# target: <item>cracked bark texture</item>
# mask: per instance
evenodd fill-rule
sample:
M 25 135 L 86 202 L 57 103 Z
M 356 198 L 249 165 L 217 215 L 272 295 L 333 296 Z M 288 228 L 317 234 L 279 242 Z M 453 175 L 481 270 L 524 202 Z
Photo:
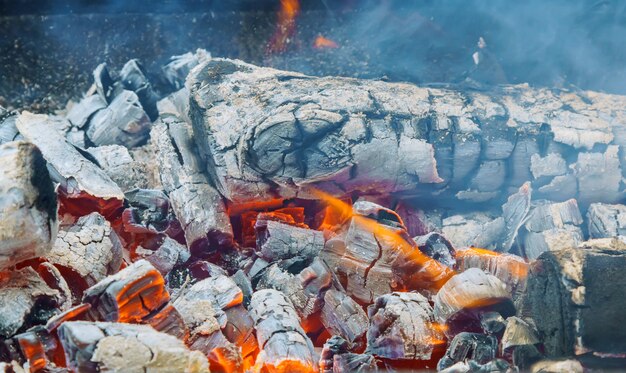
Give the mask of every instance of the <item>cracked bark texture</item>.
M 72 370 L 78 372 L 91 372 L 95 371 L 139 373 L 152 372 L 169 372 L 210 373 L 207 358 L 200 351 L 190 351 L 181 340 L 167 334 L 155 331 L 151 326 L 116 323 L 73 321 L 68 321 L 61 325 L 58 332 L 69 365 Z
M 581 203 L 617 201 L 623 194 L 622 171 L 625 158 L 621 150 L 626 143 L 626 97 L 592 92 L 532 88 L 526 85 L 504 86 L 485 92 L 414 86 L 410 84 L 332 77 L 315 78 L 296 73 L 258 67 L 234 60 L 213 59 L 194 67 L 186 83 L 190 91 L 190 112 L 196 140 L 214 184 L 225 197 L 236 202 L 265 200 L 277 197 L 312 197 L 309 186 L 339 195 L 360 191 L 384 194 L 394 192 L 426 197 L 444 191 L 459 199 L 477 202 L 501 198 L 527 181 L 532 181 L 538 197 L 578 198 Z M 552 154 L 562 154 L 564 166 Z
M 57 213 L 57 200 L 53 184 L 48 174 L 45 161 L 39 149 L 32 144 L 21 141 L 17 141 L 0 145 L 0 270 L 5 269 L 21 261 L 45 255 L 50 249 L 56 235 L 58 226 Z

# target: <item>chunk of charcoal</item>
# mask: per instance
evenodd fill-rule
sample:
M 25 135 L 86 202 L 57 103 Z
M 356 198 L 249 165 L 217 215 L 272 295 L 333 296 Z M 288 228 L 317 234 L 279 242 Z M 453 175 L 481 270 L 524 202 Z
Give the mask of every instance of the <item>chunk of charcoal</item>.
M 142 320 L 144 324 L 150 325 L 156 330 L 160 332 L 166 333 L 180 339 L 185 340 L 188 334 L 188 331 L 182 316 L 174 306 L 168 303 L 167 305 L 147 316 Z
M 148 165 L 144 162 L 135 160 L 127 148 L 119 145 L 107 145 L 88 148 L 87 152 L 94 157 L 98 164 L 111 179 L 120 186 L 121 189 L 125 191 L 147 188 L 150 184 L 148 173 Z
M 570 199 L 563 202 L 557 202 L 551 203 L 546 201 L 533 207 L 526 220 L 524 226 L 528 231 L 535 232 L 540 232 L 554 228 L 561 228 L 568 224 L 576 226 L 581 225 L 583 221 L 576 199 Z
M 143 259 L 149 262 L 164 276 L 174 269 L 175 266 L 182 264 L 188 261 L 190 257 L 190 254 L 188 250 L 185 246 L 166 236 L 160 245 L 155 251 L 145 250 L 142 254 Z
M 142 107 L 136 94 L 132 91 L 124 90 L 113 98 L 108 107 L 99 111 L 94 114 L 89 123 L 86 134 L 90 141 L 97 146 L 108 145 L 122 145 L 129 148 L 132 148 L 143 144 L 148 138 L 151 124 L 150 119 Z
M 596 202 L 611 203 L 616 203 L 620 200 L 619 193 L 622 177 L 619 159 L 619 147 L 616 145 L 609 145 L 604 153 L 597 153 L 593 152 L 585 153 L 579 153 L 577 162 L 572 166 L 578 182 L 579 193 L 578 200 L 583 206 Z
M 19 132 L 16 126 L 16 121 L 18 114 L 15 112 L 10 111 L 6 111 L 4 108 L 0 107 L 0 145 L 8 142 L 20 140 L 23 136 Z
M 583 373 L 585 370 L 582 364 L 578 361 L 574 359 L 564 359 L 558 360 L 543 360 L 533 364 L 530 371 L 533 373 L 559 373 L 563 372 L 578 373 Z
M 135 189 L 125 192 L 125 197 L 130 206 L 129 210 L 134 224 L 140 225 L 152 232 L 157 233 L 164 232 L 169 226 L 168 216 L 170 205 L 168 197 L 160 190 L 148 189 Z
M 399 228 L 406 229 L 402 220 L 396 212 L 390 209 L 381 206 L 375 203 L 367 201 L 358 201 L 353 204 L 352 208 L 354 213 L 376 221 L 381 224 Z
M 96 92 L 104 99 L 109 103 L 110 103 L 115 93 L 115 82 L 112 78 L 110 74 L 106 63 L 100 63 L 93 72 L 94 80 L 94 84 L 96 88 Z
M 367 354 L 361 354 L 349 352 L 350 344 L 339 336 L 333 336 L 326 341 L 321 352 L 319 366 L 320 373 L 347 372 L 377 372 L 378 370 L 375 358 L 371 355 Z
M 481 365 L 486 364 L 495 359 L 498 349 L 498 340 L 493 336 L 475 333 L 461 332 L 452 339 L 444 357 L 438 362 L 437 367 L 438 371 L 448 368 L 459 362 L 470 360 Z
M 426 212 L 421 210 L 412 209 L 408 204 L 400 202 L 395 208 L 395 210 L 401 218 L 407 229 L 407 231 L 412 237 L 425 235 L 432 232 L 441 230 L 441 216 L 435 211 L 430 211 Z
M 566 174 L 567 170 L 567 166 L 566 162 L 559 153 L 550 153 L 543 157 L 538 154 L 533 154 L 531 157 L 531 164 L 530 168 L 534 178 L 537 179 L 548 176 L 551 177 L 558 176 Z
M 483 161 L 479 167 L 477 172 L 470 184 L 471 188 L 480 192 L 491 192 L 499 190 L 504 183 L 507 171 L 505 162 L 501 160 L 495 160 L 493 161 Z
M 523 370 L 529 370 L 533 364 L 541 359 L 542 355 L 538 347 L 540 347 L 540 341 L 533 325 L 520 318 L 512 316 L 508 318 L 505 330 L 501 342 L 501 347 L 503 355 L 509 358 L 518 369 Z
M 3 360 L 11 361 L 12 360 L 29 367 L 31 371 L 46 371 L 55 372 L 55 364 L 64 365 L 63 357 L 63 353 L 55 337 L 42 326 L 35 326 L 24 332 L 14 336 L 10 339 L 3 341 L 6 348 L 7 354 Z M 0 353 L 0 360 L 2 357 Z
M 67 118 L 74 127 L 81 129 L 86 126 L 93 115 L 100 110 L 107 107 L 107 102 L 104 97 L 98 94 L 93 94 L 82 99 L 71 108 L 67 114 Z
M 434 302 L 434 314 L 437 321 L 447 326 L 446 333 L 449 337 L 461 331 L 481 331 L 480 314 L 485 312 L 496 311 L 506 317 L 514 315 L 516 311 L 512 301 L 510 293 L 506 290 L 506 285 L 495 276 L 488 274 L 477 268 L 470 268 L 454 276 L 444 284 L 435 297 Z
M 430 360 L 434 353 L 445 346 L 445 338 L 435 321 L 432 308 L 425 297 L 418 293 L 409 293 L 395 292 L 377 298 L 375 303 L 368 308 L 368 315 L 370 319 L 370 324 L 367 334 L 367 345 L 366 352 L 378 357 L 393 359 Z
M 97 371 L 120 372 L 151 371 L 167 370 L 185 372 L 198 372 L 209 373 L 208 359 L 200 351 L 190 351 L 182 341 L 170 335 L 156 331 L 151 326 L 116 323 L 74 321 L 62 323 L 58 331 L 59 337 L 64 349 L 69 368 L 77 372 Z
M 588 223 L 588 231 L 591 238 L 606 238 L 626 235 L 626 206 L 619 204 L 609 205 L 611 204 L 594 203 L 589 206 L 587 215 Z
M 495 249 L 501 241 L 505 227 L 505 223 L 503 217 L 495 218 L 483 213 L 477 213 L 466 215 L 453 215 L 442 220 L 442 234 L 451 242 L 454 247 L 465 247 L 472 246 L 490 249 Z
M 523 248 L 526 258 L 533 260 L 539 257 L 543 252 L 550 251 L 556 251 L 573 247 L 577 247 L 583 240 L 583 235 L 582 230 L 578 227 L 570 225 L 566 225 L 561 228 L 554 228 L 539 232 L 528 232 L 524 239 L 524 248 Z
M 252 284 L 249 277 L 241 270 L 236 271 L 231 277 L 231 278 L 241 290 L 243 295 L 243 306 L 248 307 L 251 297 L 254 291 L 252 287 Z
M 281 292 L 271 289 L 265 289 L 254 292 L 250 305 L 250 314 L 254 322 L 260 352 L 257 357 L 255 365 L 259 369 L 264 369 L 275 372 L 317 372 L 317 363 L 314 359 L 313 345 L 311 341 L 303 330 L 296 312 L 291 303 Z
M 142 106 L 150 118 L 152 120 L 156 120 L 159 114 L 157 110 L 156 104 L 159 98 L 147 77 L 143 67 L 137 59 L 131 59 L 125 64 L 120 72 L 120 80 L 126 89 L 130 90 L 136 93 Z
M 511 248 L 519 230 L 530 209 L 530 203 L 532 190 L 529 182 L 526 182 L 520 187 L 518 191 L 510 196 L 502 207 L 504 223 L 504 237 L 502 238 L 502 242 L 498 249 L 503 252 L 508 252 Z
M 507 325 L 505 320 L 499 312 L 485 312 L 480 315 L 480 320 L 483 331 L 487 334 L 492 335 L 498 335 L 505 330 L 506 325 Z
M 170 84 L 176 90 L 183 88 L 185 80 L 192 68 L 196 66 L 201 62 L 203 62 L 211 58 L 211 54 L 203 49 L 197 49 L 195 53 L 189 52 L 182 55 L 172 56 L 167 64 L 162 68 L 164 77 Z
M 309 263 L 313 258 L 317 256 L 324 246 L 324 240 L 323 233 L 315 230 L 296 227 L 274 221 L 262 220 L 257 220 L 255 228 L 257 239 L 257 245 L 258 255 L 269 262 L 286 259 L 292 259 L 296 258 L 305 263 Z
M 347 342 L 350 348 L 357 351 L 361 350 L 365 345 L 365 338 L 369 325 L 369 321 L 365 312 L 361 306 L 343 292 L 333 289 L 329 289 L 324 296 L 324 302 L 321 314 L 321 321 L 325 328 L 332 334 L 340 337 Z
M 438 261 L 449 268 L 454 268 L 456 264 L 456 260 L 455 257 L 456 253 L 451 243 L 442 235 L 436 232 L 432 232 L 425 235 L 413 238 L 419 249 L 419 250 L 429 257 Z
M 49 251 L 56 236 L 58 224 L 57 215 L 57 199 L 52 182 L 46 168 L 46 163 L 39 149 L 32 144 L 21 141 L 17 141 L 0 145 L 0 270 L 5 269 L 21 261 L 43 256 Z
M 169 294 L 165 288 L 164 280 L 161 274 L 146 260 L 139 260 L 115 274 L 105 278 L 84 292 L 83 302 L 91 304 L 90 315 L 96 320 L 123 322 L 141 322 L 145 317 L 158 310 L 170 300 Z

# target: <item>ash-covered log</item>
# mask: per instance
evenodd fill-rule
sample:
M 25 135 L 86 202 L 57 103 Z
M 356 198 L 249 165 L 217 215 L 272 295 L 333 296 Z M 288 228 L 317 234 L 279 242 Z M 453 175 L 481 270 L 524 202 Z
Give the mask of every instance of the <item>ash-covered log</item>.
M 266 371 L 279 373 L 286 372 L 318 372 L 318 365 L 314 358 L 313 344 L 302 328 L 296 312 L 291 303 L 281 292 L 271 289 L 265 289 L 254 292 L 250 304 L 250 314 L 254 321 L 257 338 L 260 350 L 256 360 L 255 367 L 261 371 Z
M 626 329 L 617 326 L 623 323 L 622 312 L 626 304 L 623 290 L 626 286 L 623 270 L 626 263 L 626 251 L 623 245 L 614 245 L 598 240 L 592 244 L 542 254 L 530 267 L 525 304 L 537 326 L 539 337 L 543 342 L 548 357 L 559 357 L 576 356 L 590 366 L 599 363 L 610 364 L 612 358 L 616 358 L 616 364 L 623 366 L 626 353 Z
M 542 354 L 539 349 L 541 341 L 538 338 L 536 330 L 532 324 L 520 318 L 513 316 L 506 320 L 507 324 L 501 339 L 501 346 L 502 354 L 508 358 L 518 369 L 525 371 L 530 369 L 532 365 L 542 358 Z
M 110 372 L 131 372 L 170 371 L 208 373 L 209 369 L 207 358 L 200 351 L 190 351 L 181 340 L 167 334 L 158 332 L 149 326 L 118 323 L 92 322 L 75 321 L 62 323 L 58 331 L 59 337 L 64 349 L 69 366 L 73 370 L 79 372 L 105 371 Z
M 239 61 L 214 58 L 193 69 L 187 82 L 191 97 L 190 110 L 197 142 L 207 165 L 207 170 L 221 193 L 231 201 L 255 201 L 276 198 L 313 197 L 305 187 L 314 187 L 338 195 L 359 191 L 378 193 L 401 192 L 423 195 L 445 188 L 459 199 L 477 202 L 503 197 L 526 181 L 533 181 L 538 194 L 545 198 L 559 188 L 563 198 L 579 197 L 583 202 L 615 202 L 623 196 L 621 148 L 626 134 L 620 127 L 624 121 L 626 97 L 601 93 L 533 88 L 523 85 L 497 87 L 487 92 L 415 86 L 410 84 L 331 77 L 318 78 L 291 72 L 253 66 Z M 531 171 L 531 156 L 551 153 L 562 148 L 571 155 L 565 162 L 564 174 L 553 176 L 534 167 L 536 179 Z
M 257 242 L 257 248 L 259 256 L 269 262 L 287 259 L 293 260 L 297 260 L 308 263 L 317 256 L 324 246 L 324 237 L 322 232 L 293 226 L 275 221 L 267 220 L 257 220 L 255 227 Z
M 324 303 L 321 314 L 321 321 L 325 328 L 332 334 L 342 338 L 346 342 L 349 349 L 355 351 L 361 351 L 365 346 L 365 338 L 369 325 L 368 317 L 362 307 L 355 301 L 343 292 L 335 289 L 329 289 L 324 296 Z
M 588 225 L 588 231 L 591 238 L 608 238 L 626 235 L 626 206 L 621 204 L 609 204 L 595 203 L 590 205 L 587 213 Z
M 52 245 L 56 236 L 58 223 L 57 216 L 57 199 L 52 182 L 46 168 L 46 163 L 40 151 L 32 144 L 21 141 L 17 141 L 0 145 L 0 271 L 5 269 L 21 261 L 38 257 L 45 255 Z
M 16 121 L 18 114 L 17 112 L 7 110 L 0 105 L 0 145 L 9 142 L 20 140 L 22 137 L 17 129 L 16 125 Z
M 476 333 L 461 332 L 454 337 L 449 346 L 444 357 L 438 362 L 437 367 L 438 371 L 452 367 L 457 363 L 471 361 L 477 364 L 482 365 L 486 364 L 494 360 L 498 351 L 498 342 L 495 337 Z
M 148 188 L 151 184 L 148 167 L 146 163 L 134 159 L 133 156 L 126 147 L 118 145 L 108 145 L 104 146 L 92 147 L 86 150 L 92 155 L 98 164 L 111 179 L 120 186 L 123 191 L 127 191 L 135 189 Z
M 369 354 L 360 354 L 350 352 L 351 347 L 351 343 L 338 336 L 333 336 L 327 340 L 324 344 L 320 357 L 319 367 L 320 373 L 331 373 L 354 372 L 359 373 L 370 372 L 377 372 L 378 370 L 375 358 Z

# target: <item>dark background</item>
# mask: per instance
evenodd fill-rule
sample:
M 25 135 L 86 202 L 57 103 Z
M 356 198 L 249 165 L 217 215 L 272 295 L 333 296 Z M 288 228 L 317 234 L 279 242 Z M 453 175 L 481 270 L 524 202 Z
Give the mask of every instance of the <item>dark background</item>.
M 151 73 L 156 86 L 160 82 L 160 68 L 170 56 L 205 47 L 214 56 L 240 58 L 249 62 L 320 75 L 341 75 L 429 84 L 469 85 L 477 88 L 498 84 L 528 83 L 537 86 L 587 89 L 626 94 L 626 1 L 570 0 L 482 1 L 440 0 L 405 1 L 393 0 L 370 1 L 364 0 L 302 0 L 296 31 L 284 53 L 269 53 L 267 45 L 274 32 L 279 0 L 164 1 L 128 0 L 71 1 L 39 0 L 0 0 L 0 105 L 42 111 L 64 107 L 68 99 L 79 97 L 91 84 L 91 71 L 101 62 L 106 62 L 114 69 L 119 69 L 129 58 L 139 58 Z M 336 42 L 340 48 L 319 50 L 313 47 L 313 41 L 320 34 Z M 487 46 L 481 50 L 481 63 L 475 65 L 471 55 L 479 50 L 477 43 L 482 36 Z

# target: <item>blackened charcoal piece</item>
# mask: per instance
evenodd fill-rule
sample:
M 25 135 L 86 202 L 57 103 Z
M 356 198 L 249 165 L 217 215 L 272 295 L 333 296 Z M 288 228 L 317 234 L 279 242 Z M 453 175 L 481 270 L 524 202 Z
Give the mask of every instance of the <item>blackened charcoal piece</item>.
M 170 205 L 168 197 L 160 190 L 148 189 L 134 189 L 125 193 L 125 197 L 130 206 L 129 211 L 132 217 L 134 223 L 138 224 L 153 232 L 164 232 L 169 226 L 168 216 Z
M 53 362 L 59 362 L 58 357 L 62 357 L 62 351 L 59 347 L 55 337 L 43 326 L 35 326 L 24 332 L 2 342 L 6 347 L 9 356 L 2 356 L 2 351 L 0 354 L 0 359 L 10 361 L 12 360 L 29 367 L 31 369 L 22 371 L 24 372 L 28 371 L 35 372 L 62 372 L 60 367 L 57 371 Z M 6 370 L 6 372 L 15 372 L 12 370 Z M 1 367 L 0 371 L 5 372 Z M 17 372 L 22 372 L 18 369 Z
M 185 239 L 193 255 L 201 257 L 214 253 L 218 248 L 231 246 L 233 241 L 233 233 L 223 200 L 217 191 L 211 186 L 206 178 L 199 169 L 200 161 L 197 157 L 192 141 L 191 128 L 185 123 L 173 117 L 159 119 L 162 121 L 154 126 L 152 132 L 152 137 L 155 141 L 160 174 L 164 189 L 168 193 L 173 210 L 185 232 Z
M 507 252 L 511 249 L 520 228 L 529 211 L 530 207 L 531 196 L 532 190 L 529 182 L 526 182 L 520 187 L 518 191 L 510 196 L 502 207 L 502 217 L 504 221 L 504 237 L 501 238 L 502 241 L 498 248 L 501 252 Z
M 297 314 L 290 301 L 279 291 L 270 289 L 258 290 L 253 294 L 250 305 L 250 314 L 254 322 L 260 352 L 257 357 L 255 365 L 260 369 L 275 372 L 317 372 L 317 362 L 314 358 L 313 344 L 302 328 Z
M 157 371 L 198 372 L 209 373 L 208 359 L 200 351 L 190 351 L 182 341 L 170 335 L 156 331 L 151 326 L 117 323 L 73 321 L 63 323 L 58 331 L 59 336 L 70 369 L 79 372 L 105 371 L 110 372 L 142 372 Z
M 554 228 L 539 232 L 528 232 L 525 236 L 523 249 L 526 259 L 533 260 L 540 256 L 541 253 L 548 251 L 556 251 L 573 247 L 577 247 L 580 243 L 584 241 L 582 230 L 578 227 L 571 225 L 565 225 L 561 228 Z
M 188 335 L 188 331 L 182 316 L 174 306 L 170 304 L 168 304 L 143 319 L 142 323 L 152 326 L 157 331 L 169 334 L 177 338 L 184 340 Z
M 321 320 L 323 325 L 331 334 L 339 336 L 346 340 L 351 349 L 359 350 L 365 346 L 365 336 L 368 329 L 369 323 L 368 317 L 361 306 L 343 292 L 333 289 L 329 289 L 324 296 L 324 303 L 321 314 Z
M 561 228 L 567 225 L 579 226 L 583 221 L 576 199 L 570 199 L 563 202 L 545 202 L 535 205 L 529 214 L 523 226 L 529 231 L 534 232 L 540 232 L 554 228 Z
M 174 89 L 178 90 L 183 88 L 186 79 L 191 69 L 198 65 L 199 63 L 207 61 L 211 58 L 211 54 L 203 49 L 197 49 L 195 53 L 189 52 L 182 55 L 172 56 L 167 64 L 162 68 L 164 77 Z
M 400 202 L 395 208 L 395 210 L 401 218 L 407 229 L 407 231 L 412 237 L 425 235 L 431 232 L 439 231 L 441 227 L 441 216 L 435 211 L 430 211 L 426 212 L 422 210 L 412 208 L 411 206 L 406 203 Z
M 76 208 L 90 209 L 98 211 L 106 216 L 120 208 L 123 200 L 123 193 L 117 184 L 111 180 L 109 176 L 95 164 L 83 156 L 74 146 L 67 142 L 64 136 L 56 129 L 49 116 L 22 112 L 16 122 L 18 128 L 24 137 L 38 147 L 47 161 L 53 179 L 61 183 L 61 187 L 66 198 L 73 199 L 77 204 Z
M 92 147 L 86 150 L 92 155 L 98 164 L 111 179 L 120 186 L 121 190 L 128 191 L 140 188 L 147 188 L 150 183 L 148 165 L 144 162 L 135 160 L 127 148 L 120 145 L 106 145 L 104 146 Z
M 156 311 L 169 301 L 170 297 L 165 287 L 164 280 L 160 273 L 148 262 L 144 260 L 139 260 L 115 274 L 107 277 L 84 292 L 83 302 L 91 304 L 90 315 L 96 320 L 123 322 L 140 322 L 147 316 Z
M 415 237 L 414 240 L 420 250 L 429 257 L 438 261 L 449 268 L 454 268 L 456 264 L 455 251 L 451 243 L 442 235 L 436 232 L 432 232 L 422 236 Z
M 531 264 L 524 307 L 535 322 L 540 339 L 544 344 L 547 357 L 577 356 L 585 360 L 585 364 L 594 367 L 600 360 L 607 364 L 611 357 L 626 352 L 626 329 L 618 326 L 623 324 L 622 310 L 626 307 L 626 301 L 623 290 L 626 286 L 626 279 L 623 275 L 623 270 L 626 263 L 626 250 L 618 247 L 605 246 L 596 241 L 593 246 L 589 245 L 552 252 L 545 252 L 536 261 Z M 605 360 L 598 357 L 605 356 Z
M 125 90 L 114 97 L 108 107 L 99 111 L 94 114 L 89 123 L 86 134 L 90 141 L 97 146 L 108 145 L 122 145 L 126 147 L 131 148 L 141 145 L 148 139 L 151 124 L 150 119 L 146 114 L 142 107 L 136 94 L 131 91 Z
M 49 176 L 44 158 L 38 148 L 32 144 L 21 141 L 16 141 L 0 145 L 0 271 L 21 261 L 43 256 L 49 251 L 56 236 L 58 223 L 57 218 L 57 199 L 52 181 Z
M 9 142 L 18 140 L 22 138 L 16 126 L 16 120 L 19 113 L 16 112 L 7 111 L 0 106 L 0 145 Z
M 252 285 L 250 278 L 245 273 L 243 270 L 239 270 L 231 276 L 231 278 L 241 290 L 243 295 L 243 303 L 245 307 L 248 307 L 251 297 L 254 291 Z
M 353 213 L 376 221 L 381 224 L 406 230 L 403 222 L 399 215 L 394 211 L 372 202 L 368 201 L 356 201 L 352 207 Z
M 470 268 L 454 276 L 444 284 L 435 297 L 434 302 L 434 314 L 437 321 L 447 325 L 446 334 L 451 336 L 461 331 L 478 331 L 482 329 L 480 323 L 480 314 L 484 312 L 493 311 L 499 312 L 505 317 L 514 315 L 516 311 L 511 298 L 511 294 L 507 290 L 505 284 L 495 276 L 488 274 L 477 268 Z
M 377 298 L 374 304 L 368 308 L 368 315 L 370 319 L 370 324 L 367 334 L 367 345 L 366 352 L 378 357 L 394 359 L 430 360 L 434 351 L 445 346 L 445 338 L 440 329 L 435 322 L 432 308 L 426 298 L 418 293 L 409 293 L 395 292 Z
M 591 238 L 606 238 L 626 235 L 626 206 L 619 204 L 610 205 L 610 204 L 593 203 L 589 207 L 587 215 L 588 223 L 588 230 Z
M 300 228 L 274 221 L 262 220 L 257 220 L 255 227 L 257 242 L 258 255 L 264 259 L 270 262 L 286 259 L 292 259 L 296 258 L 306 263 L 311 261 L 324 248 L 324 237 L 322 232 L 310 229 Z
M 93 94 L 82 99 L 77 103 L 71 107 L 66 117 L 73 126 L 80 129 L 86 126 L 93 115 L 100 110 L 106 108 L 107 102 L 104 97 L 98 94 Z
M 505 320 L 500 313 L 493 311 L 491 312 L 485 312 L 480 314 L 480 320 L 483 331 L 487 334 L 492 335 L 500 335 L 501 331 L 502 333 L 507 325 Z
M 165 277 L 176 265 L 182 264 L 188 261 L 190 257 L 190 254 L 187 247 L 166 236 L 160 245 L 155 251 L 147 250 L 141 252 L 142 257 L 149 262 Z
M 542 358 L 542 355 L 538 348 L 540 344 L 540 341 L 533 325 L 522 319 L 514 316 L 507 319 L 506 328 L 502 337 L 501 344 L 501 348 L 503 355 L 509 358 L 518 369 L 522 370 L 529 370 L 531 366 Z
M 579 195 L 576 199 L 584 206 L 596 202 L 615 203 L 623 200 L 622 177 L 619 155 L 620 147 L 616 145 L 609 145 L 604 153 L 588 152 L 579 152 L 577 161 L 572 167 L 578 182 L 578 187 Z
M 485 364 L 495 359 L 498 349 L 498 342 L 495 337 L 476 333 L 461 332 L 454 337 L 449 346 L 444 357 L 437 363 L 437 371 L 451 367 L 456 363 L 471 360 L 479 364 Z
M 543 157 L 537 154 L 533 154 L 531 157 L 531 163 L 530 168 L 534 178 L 537 179 L 547 176 L 551 177 L 563 175 L 567 173 L 567 164 L 559 153 L 550 153 Z
M 94 79 L 94 83 L 97 93 L 109 104 L 115 94 L 115 82 L 112 78 L 107 67 L 106 63 L 100 63 L 93 72 Z
M 119 78 L 125 88 L 136 93 L 142 106 L 150 118 L 152 120 L 156 120 L 159 114 L 157 110 L 156 104 L 159 98 L 147 77 L 143 67 L 137 59 L 131 59 L 125 64 L 120 72 Z
M 366 354 L 349 353 L 350 343 L 338 336 L 333 336 L 327 340 L 324 344 L 320 357 L 319 367 L 320 373 L 349 372 L 378 372 L 375 358 L 372 355 Z
M 122 262 L 122 244 L 110 224 L 102 215 L 94 213 L 81 217 L 73 226 L 60 230 L 52 249 L 46 256 L 47 260 L 56 266 L 70 282 L 71 287 L 76 290 L 76 294 L 80 296 L 84 290 L 102 280 L 109 275 L 116 273 L 119 269 Z
M 44 324 L 48 318 L 59 312 L 58 308 L 62 302 L 61 296 L 58 290 L 50 288 L 38 274 L 30 266 L 19 270 L 13 270 L 0 274 L 0 315 L 0 337 L 9 338 L 21 329 L 25 329 L 30 326 L 38 324 Z
M 502 241 L 505 223 L 503 217 L 494 218 L 493 216 L 482 213 L 474 213 L 476 214 L 454 215 L 443 219 L 441 233 L 452 243 L 454 247 L 464 247 L 473 246 L 490 249 L 496 249 Z

